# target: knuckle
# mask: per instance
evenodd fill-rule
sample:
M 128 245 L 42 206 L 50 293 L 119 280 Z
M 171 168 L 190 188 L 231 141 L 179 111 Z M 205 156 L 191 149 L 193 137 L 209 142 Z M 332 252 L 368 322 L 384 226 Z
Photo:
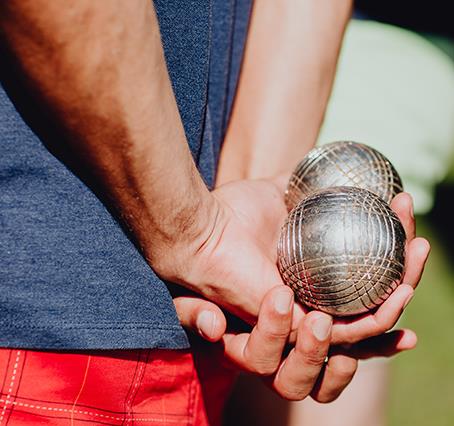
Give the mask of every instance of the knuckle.
M 313 367 L 317 367 L 322 366 L 324 362 L 326 357 L 326 353 L 324 352 L 313 350 L 309 350 L 311 351 L 306 351 L 301 354 L 304 360 L 304 363 L 309 366 Z
M 344 330 L 340 330 L 334 333 L 332 338 L 331 345 L 333 345 L 346 344 L 351 345 L 355 343 L 359 340 L 361 340 L 361 334 L 360 336 L 358 332 L 350 332 L 345 329 Z
M 343 344 L 352 345 L 363 339 L 367 337 L 368 336 L 365 336 L 352 334 L 350 335 L 345 335 L 344 338 L 340 339 L 340 342 Z M 335 343 L 337 344 L 340 343 L 336 341 Z
M 276 371 L 278 364 L 275 362 L 267 360 L 256 360 L 250 363 L 250 371 L 254 374 L 261 376 L 268 376 L 272 375 Z
M 397 317 L 395 315 L 391 315 L 383 321 L 381 329 L 381 333 L 384 333 L 392 329 L 397 321 Z
M 276 372 L 279 365 L 280 359 L 280 353 L 278 357 L 277 355 L 269 352 L 253 350 L 247 347 L 244 354 L 245 359 L 248 370 L 253 374 L 261 376 L 268 376 Z
M 267 330 L 263 333 L 267 341 L 268 340 L 274 342 L 278 340 L 281 341 L 281 340 L 285 340 L 288 338 L 289 334 L 289 330 L 287 329 L 273 329 L 275 330 L 269 329 L 271 330 Z
M 342 379 L 351 379 L 356 372 L 358 363 L 356 359 L 345 357 L 341 357 L 343 358 L 335 363 L 332 367 L 336 375 Z

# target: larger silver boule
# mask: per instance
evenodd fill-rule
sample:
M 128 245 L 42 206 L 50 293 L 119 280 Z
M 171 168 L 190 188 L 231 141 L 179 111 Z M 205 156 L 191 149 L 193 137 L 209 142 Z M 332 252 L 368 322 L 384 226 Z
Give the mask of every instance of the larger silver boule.
M 281 231 L 278 247 L 278 267 L 285 283 L 293 289 L 298 300 L 310 307 L 338 316 L 355 315 L 371 310 L 381 304 L 400 283 L 404 272 L 405 244 L 406 238 L 404 229 L 398 217 L 382 199 L 368 190 L 352 187 L 334 187 L 319 191 L 299 203 L 290 213 Z
M 298 165 L 291 176 L 285 195 L 286 204 L 289 211 L 300 201 L 317 190 L 334 186 L 354 186 L 370 190 L 389 203 L 396 194 L 403 191 L 402 182 L 396 170 L 387 158 L 376 150 L 366 145 L 349 141 L 340 141 L 317 147 L 310 151 Z

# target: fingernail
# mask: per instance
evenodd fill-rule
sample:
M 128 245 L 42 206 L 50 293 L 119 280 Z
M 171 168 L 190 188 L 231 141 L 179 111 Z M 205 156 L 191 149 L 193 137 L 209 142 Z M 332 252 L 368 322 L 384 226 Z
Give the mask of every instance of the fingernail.
M 216 316 L 213 312 L 209 311 L 202 311 L 197 318 L 196 324 L 200 334 L 209 337 L 213 337 L 215 327 L 216 323 Z
M 285 314 L 289 313 L 292 305 L 293 299 L 293 294 L 287 291 L 280 290 L 275 296 L 274 303 L 274 307 L 276 311 L 280 314 Z
M 330 334 L 332 325 L 332 321 L 331 317 L 327 316 L 323 316 L 311 323 L 311 328 L 314 335 L 317 339 L 317 340 L 322 341 L 326 340 L 329 335 Z
M 414 294 L 412 294 L 414 293 L 410 294 L 407 298 L 404 303 L 404 309 L 405 309 L 412 299 Z

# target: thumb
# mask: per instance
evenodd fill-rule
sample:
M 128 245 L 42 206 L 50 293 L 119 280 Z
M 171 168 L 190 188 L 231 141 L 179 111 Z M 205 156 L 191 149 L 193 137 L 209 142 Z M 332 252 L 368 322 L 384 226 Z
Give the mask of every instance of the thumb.
M 215 342 L 221 339 L 226 330 L 226 319 L 221 309 L 215 304 L 199 297 L 191 296 L 180 296 L 173 299 L 180 322 L 182 326 L 199 335 L 210 342 Z

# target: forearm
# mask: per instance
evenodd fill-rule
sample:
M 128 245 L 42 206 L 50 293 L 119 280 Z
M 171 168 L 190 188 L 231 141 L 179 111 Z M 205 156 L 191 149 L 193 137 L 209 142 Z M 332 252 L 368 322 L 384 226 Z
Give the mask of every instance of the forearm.
M 159 263 L 156 253 L 161 254 L 162 248 L 197 240 L 197 234 L 205 228 L 196 221 L 211 214 L 211 197 L 196 169 L 189 150 L 166 68 L 157 19 L 152 4 L 149 0 L 94 2 L 90 0 L 60 1 L 35 0 L 31 1 L 4 1 L 1 6 L 1 42 L 20 71 L 16 77 L 29 88 L 36 100 L 37 108 L 46 110 L 52 125 L 58 126 L 62 137 L 58 151 L 66 151 L 69 156 L 76 157 L 80 167 L 90 171 L 89 179 L 101 190 L 124 221 L 152 265 Z
M 292 168 L 315 143 L 331 89 L 344 30 L 350 16 L 352 0 L 289 0 L 281 3 L 271 0 L 255 0 L 240 81 L 230 124 L 222 151 L 218 183 L 244 177 L 252 178 L 273 176 Z

